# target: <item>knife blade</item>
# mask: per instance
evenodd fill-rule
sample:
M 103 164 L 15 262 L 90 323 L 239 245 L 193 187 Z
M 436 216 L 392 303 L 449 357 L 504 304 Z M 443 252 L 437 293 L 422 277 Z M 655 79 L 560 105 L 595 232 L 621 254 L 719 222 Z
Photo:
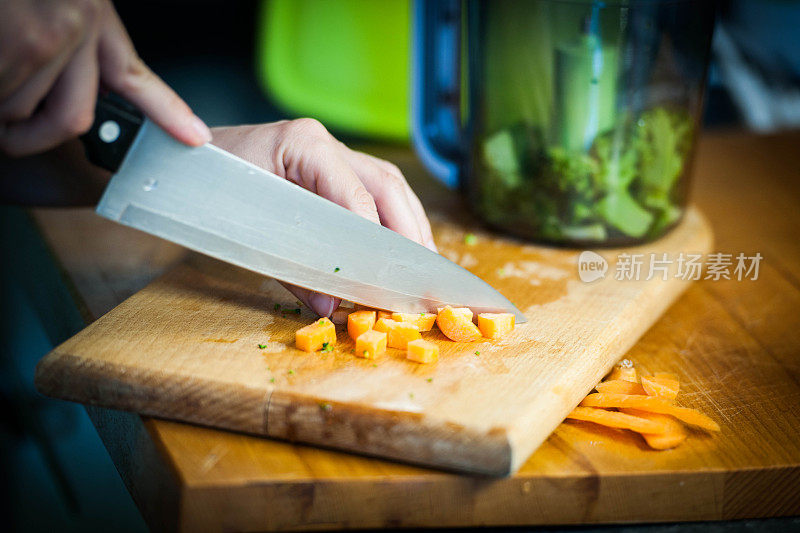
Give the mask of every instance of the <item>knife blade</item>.
M 525 316 L 503 295 L 476 276 L 442 256 L 390 230 L 365 219 L 293 183 L 210 144 L 198 147 L 185 146 L 134 110 L 112 99 L 102 98 L 97 107 L 95 123 L 83 139 L 91 159 L 115 172 L 96 209 L 99 215 L 165 239 L 210 256 L 294 285 L 377 308 L 405 312 L 432 312 L 445 305 L 471 308 L 476 312 L 501 311 L 515 313 L 517 322 L 525 322 Z

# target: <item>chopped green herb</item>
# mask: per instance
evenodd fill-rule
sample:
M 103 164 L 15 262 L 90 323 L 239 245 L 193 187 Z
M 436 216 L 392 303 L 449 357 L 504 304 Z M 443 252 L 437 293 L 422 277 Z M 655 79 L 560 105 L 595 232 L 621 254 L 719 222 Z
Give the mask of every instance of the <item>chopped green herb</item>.
M 364 350 L 362 355 L 366 358 L 369 358 L 370 354 L 371 353 L 367 350 Z
M 477 351 L 477 350 L 473 353 L 477 356 L 480 356 L 480 351 Z
M 277 311 L 279 311 L 281 309 L 281 305 L 278 303 L 277 302 L 274 306 L 274 310 Z
M 329 403 L 319 403 L 319 407 L 324 411 L 330 411 L 332 408 L 331 404 Z
M 290 370 L 292 369 L 288 370 L 288 374 L 291 375 L 293 375 L 295 373 L 294 370 Z
M 300 301 L 296 300 L 295 303 L 295 305 L 299 306 L 298 307 L 302 306 L 302 303 Z
M 467 233 L 464 237 L 464 243 L 469 246 L 474 246 L 477 242 L 477 238 L 475 234 L 471 233 Z
M 426 314 L 427 313 L 423 312 L 421 313 L 420 314 L 421 318 L 422 317 L 426 315 Z
M 300 308 L 296 308 L 295 310 L 294 308 L 294 313 L 299 315 L 300 313 L 301 315 L 301 310 Z
M 258 344 L 258 348 L 261 349 L 266 349 L 267 347 L 267 345 L 265 344 Z
M 377 363 L 372 363 L 374 364 L 371 366 L 376 367 L 379 365 Z
M 505 269 L 501 268 L 499 270 L 498 268 L 497 274 L 502 277 L 503 276 L 505 276 Z
M 321 352 L 332 352 L 333 350 L 333 346 L 329 343 L 324 341 Z
M 431 377 L 427 378 L 427 382 L 431 383 L 433 380 L 433 378 L 429 378 Z
M 338 267 L 338 266 L 334 268 L 334 273 L 339 272 L 341 270 L 340 267 Z
M 271 383 L 274 383 L 275 382 L 275 378 L 273 376 L 270 380 Z
M 409 393 L 409 398 L 412 399 L 414 398 L 414 394 L 413 393 Z

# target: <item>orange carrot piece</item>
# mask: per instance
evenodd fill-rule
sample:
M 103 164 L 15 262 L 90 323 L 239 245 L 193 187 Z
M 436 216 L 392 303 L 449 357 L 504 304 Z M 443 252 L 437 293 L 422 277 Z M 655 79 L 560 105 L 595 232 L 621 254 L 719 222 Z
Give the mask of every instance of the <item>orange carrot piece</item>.
M 444 335 L 450 339 L 457 342 L 470 342 L 475 341 L 481 338 L 481 333 L 477 326 L 471 321 L 471 310 L 469 316 L 465 313 L 446 305 L 439 313 L 437 317 L 437 325 Z
M 478 315 L 478 327 L 483 337 L 494 339 L 500 338 L 513 330 L 515 326 L 515 316 L 511 313 L 482 313 Z
M 398 323 L 390 318 L 379 318 L 375 323 L 373 327 L 374 330 L 382 332 L 387 333 L 393 324 Z
M 606 380 L 624 380 L 634 382 L 638 382 L 638 378 L 636 370 L 632 362 L 628 359 L 624 359 L 615 365 L 610 374 Z
M 669 375 L 660 374 L 653 376 L 641 376 L 641 385 L 646 394 L 650 396 L 654 396 L 670 400 L 674 400 L 679 392 L 680 384 L 678 380 L 673 378 Z
M 436 320 L 437 315 L 433 313 L 420 313 L 416 314 L 408 313 L 400 313 L 394 312 L 391 316 L 392 319 L 398 322 L 404 322 L 413 324 L 418 326 L 420 332 L 426 332 L 431 330 Z
M 473 319 L 473 313 L 471 309 L 464 307 L 454 308 L 450 307 L 454 312 L 466 316 L 471 322 Z M 451 306 L 447 306 L 443 307 L 437 308 L 437 314 L 440 314 L 445 308 Z
M 383 332 L 379 332 L 374 330 L 368 330 L 357 337 L 355 351 L 356 356 L 368 359 L 374 359 L 386 351 L 387 343 L 387 334 Z
M 369 330 L 375 325 L 376 319 L 376 315 L 375 311 L 361 310 L 349 314 L 347 319 L 348 329 L 348 333 L 353 340 L 357 340 L 360 335 Z
M 630 430 L 641 433 L 663 433 L 667 431 L 667 427 L 664 423 L 658 422 L 619 412 L 589 407 L 576 407 L 569 415 L 568 413 L 567 418 L 587 421 L 610 427 Z
M 642 395 L 633 395 L 606 393 L 593 393 L 584 398 L 580 405 L 587 407 L 616 408 L 633 408 L 651 412 L 671 415 L 688 424 L 710 431 L 720 431 L 719 425 L 707 416 L 694 409 L 675 406 L 668 401 L 661 398 Z
M 407 359 L 420 363 L 432 363 L 438 361 L 439 351 L 439 346 L 432 342 L 421 339 L 411 341 L 407 343 Z
M 377 309 L 371 307 L 356 303 L 354 306 L 355 311 L 360 311 L 364 310 L 369 311 L 375 311 L 377 319 L 384 318 L 391 318 L 392 313 L 388 311 Z
M 323 348 L 325 344 L 331 345 L 336 342 L 336 333 L 334 324 L 327 318 L 321 318 L 313 323 L 296 330 L 296 347 L 301 350 L 308 352 L 315 352 Z
M 644 388 L 640 384 L 625 380 L 619 379 L 607 380 L 599 383 L 595 388 L 598 392 L 605 393 L 644 395 L 646 394 Z
M 667 427 L 666 431 L 657 433 L 643 433 L 642 436 L 651 448 L 659 450 L 663 450 L 673 448 L 682 443 L 687 437 L 687 433 L 682 424 L 671 416 L 663 414 L 649 412 L 636 409 L 623 408 L 619 412 L 661 423 Z
M 422 338 L 421 337 L 418 327 L 412 324 L 400 322 L 394 322 L 389 327 L 387 334 L 387 345 L 390 347 L 400 349 L 407 349 L 408 342 L 415 340 Z

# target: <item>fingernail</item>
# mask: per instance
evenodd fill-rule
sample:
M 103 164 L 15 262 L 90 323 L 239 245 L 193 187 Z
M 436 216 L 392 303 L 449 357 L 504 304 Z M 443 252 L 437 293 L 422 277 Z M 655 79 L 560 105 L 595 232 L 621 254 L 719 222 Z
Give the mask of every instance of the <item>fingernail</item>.
M 200 118 L 195 115 L 191 121 L 191 127 L 198 137 L 198 141 L 202 144 L 212 141 L 212 133 L 208 127 Z
M 430 239 L 426 241 L 425 246 L 431 250 L 437 253 L 438 253 L 438 248 L 435 243 L 432 239 Z
M 333 311 L 334 307 L 334 300 L 332 297 L 322 294 L 316 293 L 309 296 L 309 303 L 314 312 L 323 317 L 329 317 Z

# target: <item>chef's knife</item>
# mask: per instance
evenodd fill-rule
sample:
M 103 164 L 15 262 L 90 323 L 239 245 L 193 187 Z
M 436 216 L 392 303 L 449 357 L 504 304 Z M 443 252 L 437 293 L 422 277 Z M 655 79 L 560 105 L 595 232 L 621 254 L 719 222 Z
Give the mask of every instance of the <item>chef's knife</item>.
M 525 316 L 499 292 L 463 268 L 407 238 L 367 220 L 295 184 L 212 145 L 189 147 L 175 140 L 125 101 L 111 95 L 99 97 L 94 125 L 83 138 L 89 159 L 114 173 L 96 210 L 100 215 L 233 264 L 308 289 L 382 309 L 409 312 L 431 312 L 444 305 L 469 307 L 476 311 L 502 311 L 515 313 L 517 322 L 525 322 Z

